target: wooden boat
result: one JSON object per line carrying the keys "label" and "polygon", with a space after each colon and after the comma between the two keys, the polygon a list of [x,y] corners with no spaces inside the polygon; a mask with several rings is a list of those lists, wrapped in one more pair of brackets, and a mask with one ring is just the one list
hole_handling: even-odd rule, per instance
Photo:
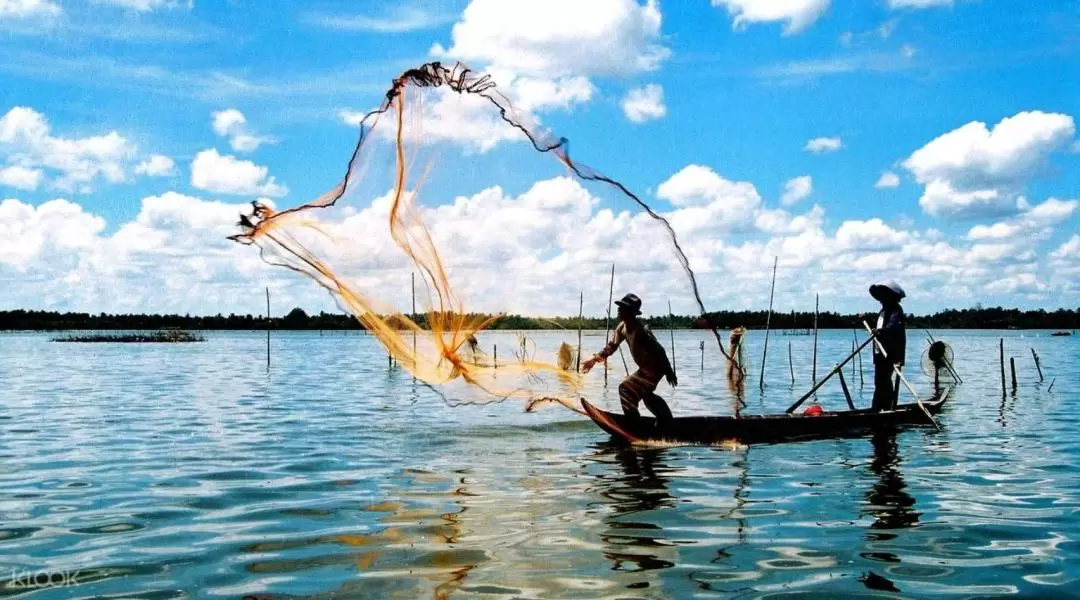
{"label": "wooden boat", "polygon": [[[916,403],[898,405],[893,411],[878,411],[863,409],[847,411],[823,412],[819,415],[787,414],[744,416],[738,418],[726,416],[692,416],[675,418],[672,424],[659,430],[653,417],[632,417],[602,410],[581,398],[581,403],[587,415],[602,429],[618,440],[630,443],[655,442],[668,442],[698,444],[713,444],[728,440],[744,443],[774,443],[812,439],[859,436],[877,430],[902,426],[931,425],[929,419]],[[938,414],[949,397],[949,389],[922,404],[931,415]]]}
{"label": "wooden boat", "polygon": [[1069,331],[1057,331],[1059,332],[1055,332],[1051,333],[1051,336],[1058,337],[1062,337],[1071,336],[1073,332]]}

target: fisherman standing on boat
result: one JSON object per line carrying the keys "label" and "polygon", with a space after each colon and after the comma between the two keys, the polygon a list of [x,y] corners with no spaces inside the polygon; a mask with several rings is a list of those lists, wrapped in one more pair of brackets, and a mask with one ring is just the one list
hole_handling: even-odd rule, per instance
{"label": "fisherman standing on boat", "polygon": [[883,356],[877,345],[874,345],[873,356],[875,371],[875,385],[872,406],[874,410],[892,410],[896,406],[899,388],[899,379],[894,383],[894,364],[898,370],[904,366],[906,346],[905,314],[899,302],[907,295],[895,281],[890,280],[884,283],[871,285],[869,289],[870,295],[881,303],[882,308],[879,313],[874,331],[887,356]]}
{"label": "fisherman standing on boat", "polygon": [[624,414],[635,417],[640,416],[638,405],[641,400],[657,419],[658,425],[663,426],[671,422],[673,418],[669,407],[661,397],[654,392],[661,379],[665,378],[672,387],[677,386],[677,379],[663,346],[655,337],[647,325],[638,319],[642,302],[635,294],[628,294],[616,302],[620,322],[616,327],[612,340],[597,354],[581,363],[582,371],[586,373],[599,362],[606,359],[616,351],[622,341],[626,339],[632,358],[639,368],[619,385],[620,400]]}

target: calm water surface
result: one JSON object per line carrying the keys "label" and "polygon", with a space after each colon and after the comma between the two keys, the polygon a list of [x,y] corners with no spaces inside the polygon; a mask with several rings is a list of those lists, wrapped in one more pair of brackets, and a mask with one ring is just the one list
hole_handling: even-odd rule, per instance
{"label": "calm water surface", "polygon": [[[870,438],[742,447],[617,448],[586,419],[557,406],[526,414],[518,403],[453,408],[398,369],[389,369],[378,345],[367,335],[276,334],[270,373],[265,370],[265,338],[256,333],[210,333],[205,343],[180,345],[56,344],[43,334],[0,334],[0,595],[40,598],[576,598],[985,597],[1080,598],[1080,337],[1053,338],[1046,332],[953,332],[934,332],[954,346],[958,371],[964,379],[940,419],[942,431],[920,428]],[[723,381],[713,342],[707,340],[703,372],[698,331],[676,333],[680,388],[660,390],[678,414],[731,413],[733,397]],[[810,384],[811,337],[772,335],[764,392],[750,386],[746,413],[781,411]],[[821,339],[819,373],[851,351],[852,332],[824,332]],[[1002,397],[996,352],[999,334],[1017,363],[1019,389]],[[606,408],[618,407],[616,391],[594,370],[584,394]],[[76,575],[72,586],[32,590],[27,574]],[[865,388],[848,372],[857,405],[867,406],[872,392],[868,357]],[[504,357],[516,343],[514,333],[482,335],[485,348],[498,343]],[[908,372],[916,371],[924,335],[911,331]],[[755,384],[762,336],[751,331],[748,351]],[[529,334],[543,351],[576,334]],[[825,407],[844,406],[837,381],[818,396]],[[1029,349],[1039,352],[1047,380],[1039,382]],[[790,341],[797,382],[792,387],[786,351]],[[585,335],[587,351],[598,350],[603,336]],[[911,378],[924,393],[930,386],[921,372]]]}

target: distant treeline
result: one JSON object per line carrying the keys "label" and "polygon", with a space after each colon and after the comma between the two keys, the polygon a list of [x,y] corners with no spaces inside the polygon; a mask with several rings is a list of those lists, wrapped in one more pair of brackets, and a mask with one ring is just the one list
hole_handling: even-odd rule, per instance
{"label": "distant treeline", "polygon": [[[59,330],[151,330],[167,328],[194,330],[248,330],[268,328],[278,330],[361,330],[365,328],[351,315],[324,313],[310,315],[300,308],[295,308],[285,316],[268,319],[260,316],[230,314],[213,316],[67,313],[22,310],[0,311],[0,330],[54,331]],[[961,310],[945,310],[932,315],[908,315],[908,328],[959,329],[1080,329],[1080,310],[1062,309],[1050,312],[1044,310],[1024,311],[1017,309],[975,307]],[[721,311],[708,313],[704,316],[658,316],[645,319],[654,328],[670,328],[683,329],[715,327],[724,331],[740,326],[755,329],[765,328],[766,311]],[[540,318],[506,315],[497,319],[489,329],[522,330],[587,329],[605,329],[605,319],[566,317]],[[770,324],[773,330],[808,330],[813,327],[814,317],[813,312],[773,313]],[[824,312],[818,315],[818,326],[823,329],[850,328],[859,326],[861,315]],[[418,322],[425,327],[426,316],[418,315]],[[872,324],[875,314],[867,313],[864,317]]]}

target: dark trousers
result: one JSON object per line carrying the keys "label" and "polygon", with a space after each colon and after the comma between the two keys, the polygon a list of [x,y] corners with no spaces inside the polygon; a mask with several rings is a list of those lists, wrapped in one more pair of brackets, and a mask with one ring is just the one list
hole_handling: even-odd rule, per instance
{"label": "dark trousers", "polygon": [[658,424],[662,426],[672,421],[673,417],[669,407],[661,397],[655,394],[655,390],[659,382],[660,377],[637,370],[619,385],[619,395],[624,414],[634,417],[639,417],[638,403],[643,401],[645,405],[653,415],[657,418]]}
{"label": "dark trousers", "polygon": [[894,384],[894,372],[891,363],[883,362],[876,362],[874,366],[875,370],[874,383],[874,391],[872,403],[872,408],[876,410],[890,410],[894,409],[897,403],[899,378],[897,376]]}

